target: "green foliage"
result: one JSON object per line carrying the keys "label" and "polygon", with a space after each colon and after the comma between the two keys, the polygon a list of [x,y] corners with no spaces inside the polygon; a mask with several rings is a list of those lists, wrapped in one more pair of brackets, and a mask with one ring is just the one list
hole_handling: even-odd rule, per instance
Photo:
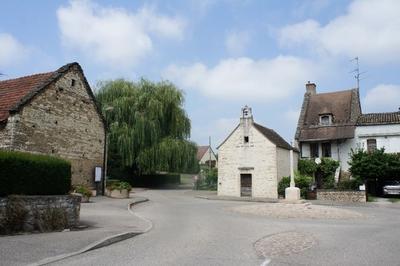
{"label": "green foliage", "polygon": [[[312,181],[312,177],[300,174],[301,173],[296,173],[295,178],[295,185],[300,189],[301,197],[304,198],[306,197],[307,191],[309,191]],[[290,177],[283,177],[279,183],[278,186],[278,194],[282,196],[286,195],[285,194],[285,189],[290,186]]]}
{"label": "green foliage", "polygon": [[0,151],[0,196],[4,196],[14,194],[37,195],[58,195],[67,194],[71,187],[71,166],[69,162],[55,157],[18,152],[10,151]]}
{"label": "green foliage", "polygon": [[143,79],[136,83],[120,79],[121,80],[108,81],[100,83],[96,96],[101,106],[109,128],[109,166],[111,174],[114,168],[126,168],[135,175],[152,174],[158,171],[175,172],[191,172],[196,166],[196,157],[197,149],[196,145],[188,140],[191,128],[190,121],[183,107],[184,98],[182,92],[169,82],[154,83]]}
{"label": "green foliage", "polygon": [[334,175],[336,170],[339,166],[339,162],[333,159],[329,158],[322,158],[320,164],[318,165],[316,174],[317,176],[321,176],[322,180],[322,188],[325,189],[333,189],[335,186],[335,182]]}
{"label": "green foliage", "polygon": [[113,190],[118,190],[120,191],[125,189],[129,191],[133,190],[132,189],[132,187],[128,182],[116,180],[109,180],[111,181],[107,181],[107,188],[112,191]]}
{"label": "green foliage", "polygon": [[300,159],[298,162],[298,170],[301,174],[311,176],[316,172],[318,166],[315,162],[314,160]]}
{"label": "green foliage", "polygon": [[79,184],[81,185],[75,185],[74,188],[74,192],[77,193],[82,194],[84,196],[88,197],[88,198],[92,196],[92,192],[89,187],[85,186],[87,185],[83,185]]}
{"label": "green foliage", "polygon": [[201,173],[199,177],[195,182],[195,189],[202,190],[217,190],[218,174],[218,170],[217,168],[213,168],[209,169],[208,167],[202,167]]}
{"label": "green foliage", "polygon": [[369,152],[362,150],[351,151],[351,161],[349,162],[351,175],[352,174],[359,182],[363,183],[367,180],[378,180],[394,178],[400,178],[400,156],[397,154],[392,154],[384,153],[384,149],[380,149],[372,152]]}
{"label": "green foliage", "polygon": [[353,179],[351,180],[346,180],[338,182],[337,187],[338,190],[357,190],[359,189],[359,185],[363,184],[358,181],[360,180]]}

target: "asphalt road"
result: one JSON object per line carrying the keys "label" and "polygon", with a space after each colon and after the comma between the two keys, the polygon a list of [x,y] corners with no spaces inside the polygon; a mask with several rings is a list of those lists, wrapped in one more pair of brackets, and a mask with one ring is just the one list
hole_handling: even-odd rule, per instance
{"label": "asphalt road", "polygon": [[[132,210],[139,216],[151,220],[154,226],[149,232],[104,248],[96,250],[58,262],[53,265],[267,265],[303,265],[400,265],[400,208],[387,205],[368,207],[343,207],[366,214],[367,218],[352,220],[278,219],[238,213],[230,211],[230,207],[254,203],[219,201],[214,201],[194,198],[190,191],[176,190],[150,190],[138,194],[149,198],[150,202],[139,205]],[[286,232],[295,232],[313,237],[315,244],[309,249],[296,253],[271,257],[267,260],[257,254],[254,248],[254,243],[263,237]]]}

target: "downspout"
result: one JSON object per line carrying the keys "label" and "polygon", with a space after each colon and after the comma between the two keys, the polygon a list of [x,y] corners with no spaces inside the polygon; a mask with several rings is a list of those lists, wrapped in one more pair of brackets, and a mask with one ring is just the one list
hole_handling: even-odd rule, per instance
{"label": "downspout", "polygon": [[102,187],[102,194],[104,197],[105,193],[106,182],[107,170],[107,155],[108,151],[107,130],[106,126],[104,124],[104,146],[103,163],[103,170]]}

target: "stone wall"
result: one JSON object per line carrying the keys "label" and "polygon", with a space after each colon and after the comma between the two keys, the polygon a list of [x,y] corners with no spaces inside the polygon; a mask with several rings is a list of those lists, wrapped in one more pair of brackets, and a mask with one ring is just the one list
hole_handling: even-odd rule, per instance
{"label": "stone wall", "polygon": [[0,132],[0,148],[52,155],[71,161],[72,184],[84,184],[94,188],[94,173],[95,167],[103,167],[105,139],[105,131],[101,117],[98,113],[94,102],[90,95],[84,82],[84,77],[76,65],[65,73],[55,82],[51,84],[22,108],[19,112],[10,116],[6,126]]}
{"label": "stone wall", "polygon": [[317,200],[326,200],[330,201],[347,202],[366,202],[366,196],[365,191],[346,191],[326,190],[317,190]]}
{"label": "stone wall", "polygon": [[7,206],[9,204],[8,208],[11,208],[14,216],[18,213],[25,213],[22,226],[23,231],[31,232],[32,231],[47,231],[46,228],[50,228],[55,224],[50,224],[52,223],[65,224],[64,228],[71,228],[79,225],[81,197],[76,195],[37,196],[13,196],[0,198],[0,221],[5,218]]}

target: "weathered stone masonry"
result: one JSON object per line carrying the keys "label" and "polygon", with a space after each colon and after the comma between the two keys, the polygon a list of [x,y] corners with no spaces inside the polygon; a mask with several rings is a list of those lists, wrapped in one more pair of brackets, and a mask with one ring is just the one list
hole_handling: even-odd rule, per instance
{"label": "weathered stone masonry", "polygon": [[94,188],[94,170],[96,166],[104,168],[105,127],[100,113],[99,113],[92,94],[81,69],[79,65],[75,63],[62,68],[58,72],[63,71],[61,76],[42,90],[18,111],[9,115],[6,125],[0,131],[0,148],[52,155],[69,160],[72,166],[72,184],[86,184]]}

